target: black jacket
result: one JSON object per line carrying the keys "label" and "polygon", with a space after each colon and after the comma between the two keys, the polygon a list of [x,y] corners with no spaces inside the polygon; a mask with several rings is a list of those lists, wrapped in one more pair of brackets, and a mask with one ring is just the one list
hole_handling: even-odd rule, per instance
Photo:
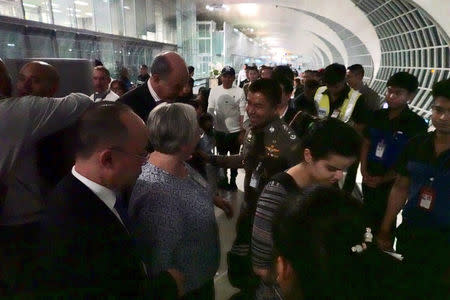
{"label": "black jacket", "polygon": [[103,296],[144,298],[153,299],[174,299],[176,295],[176,284],[168,273],[162,273],[159,277],[152,280],[148,279],[141,261],[136,252],[134,243],[129,234],[118,218],[113,213],[92,191],[70,173],[58,185],[48,200],[47,212],[42,223],[41,238],[41,243],[37,265],[39,269],[35,274],[38,278],[36,290],[39,295],[57,295],[67,297]]}
{"label": "black jacket", "polygon": [[120,97],[117,101],[123,103],[127,105],[140,117],[146,122],[149,114],[152,109],[156,106],[156,102],[152,96],[148,87],[147,80],[145,83],[132,90],[129,91]]}

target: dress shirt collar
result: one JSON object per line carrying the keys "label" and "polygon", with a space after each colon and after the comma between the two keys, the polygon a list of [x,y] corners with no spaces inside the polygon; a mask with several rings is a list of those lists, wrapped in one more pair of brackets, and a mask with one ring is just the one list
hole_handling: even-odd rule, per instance
{"label": "dress shirt collar", "polygon": [[283,113],[281,114],[280,119],[283,119],[287,112],[289,107],[289,105],[287,105]]}
{"label": "dress shirt collar", "polygon": [[156,102],[158,103],[159,102],[163,100],[158,96],[156,92],[153,88],[151,84],[151,77],[147,80],[147,84],[150,92],[155,101]]}
{"label": "dress shirt collar", "polygon": [[120,219],[114,207],[116,201],[116,197],[115,193],[111,190],[103,186],[96,183],[80,174],[75,170],[75,165],[72,169],[72,175],[80,181],[85,185],[103,202],[104,202],[107,207]]}

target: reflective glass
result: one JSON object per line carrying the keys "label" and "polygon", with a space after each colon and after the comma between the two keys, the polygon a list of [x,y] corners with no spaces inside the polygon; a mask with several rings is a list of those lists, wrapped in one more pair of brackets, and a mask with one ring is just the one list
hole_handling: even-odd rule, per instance
{"label": "reflective glass", "polygon": [[52,0],[54,23],[58,25],[70,27],[77,27],[77,16],[81,17],[81,9],[77,8],[76,7],[73,0]]}
{"label": "reflective glass", "polygon": [[136,22],[135,5],[135,1],[133,0],[123,0],[124,26],[124,34],[127,36],[136,37]]}
{"label": "reflective glass", "polygon": [[2,15],[19,18],[23,18],[23,13],[20,0],[0,0],[0,15]]}
{"label": "reflective glass", "polygon": [[110,13],[109,4],[108,0],[94,0],[93,2],[94,14],[95,23],[96,27],[96,31],[107,33],[112,33],[111,24],[111,20]]}
{"label": "reflective glass", "polygon": [[[45,0],[25,0],[24,2],[23,0],[23,5],[25,13],[25,19],[35,21],[47,23],[51,23],[50,5],[49,1]],[[55,6],[52,7],[55,9]]]}
{"label": "reflective glass", "polygon": [[92,0],[76,0],[74,1],[75,15],[77,20],[77,24],[78,28],[82,29],[91,30],[95,30],[94,23]]}

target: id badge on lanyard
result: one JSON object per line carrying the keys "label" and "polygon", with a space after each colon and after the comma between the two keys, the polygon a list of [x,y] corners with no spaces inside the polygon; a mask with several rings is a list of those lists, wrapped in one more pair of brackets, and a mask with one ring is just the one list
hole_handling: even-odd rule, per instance
{"label": "id badge on lanyard", "polygon": [[419,202],[418,204],[419,208],[423,209],[427,211],[431,211],[433,209],[434,203],[436,199],[436,192],[435,190],[432,186],[434,179],[432,176],[427,183],[423,186],[422,187],[419,192]]}
{"label": "id badge on lanyard", "polygon": [[383,158],[386,147],[386,142],[385,144],[384,140],[382,140],[377,144],[375,154],[376,157],[381,159]]}

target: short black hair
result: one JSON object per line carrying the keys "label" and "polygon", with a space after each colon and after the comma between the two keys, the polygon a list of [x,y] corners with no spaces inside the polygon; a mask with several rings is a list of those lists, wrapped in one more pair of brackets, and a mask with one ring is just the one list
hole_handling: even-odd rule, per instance
{"label": "short black hair", "polygon": [[250,65],[252,66],[249,66],[245,69],[248,71],[255,70],[253,71],[258,71],[258,68],[254,65]]}
{"label": "short black hair", "polygon": [[448,101],[450,98],[450,79],[444,79],[444,80],[437,82],[433,85],[432,91],[432,95],[435,100],[438,97],[443,97],[447,99]]}
{"label": "short black hair", "polygon": [[292,93],[293,89],[293,82],[290,80],[286,78],[281,78],[277,80],[280,85],[281,85],[284,92],[285,93]]}
{"label": "short black hair", "polygon": [[291,68],[287,65],[281,65],[277,66],[273,69],[272,76],[271,78],[278,81],[283,79],[287,79],[291,81],[295,80],[294,79],[294,73]]}
{"label": "short black hair", "polygon": [[[302,190],[297,197],[284,202],[275,216],[273,223],[273,231],[274,251],[276,256],[281,256],[287,260],[294,270],[295,277],[293,288],[299,290],[303,295],[305,299],[365,299],[368,293],[372,296],[385,294],[397,272],[398,264],[395,259],[384,253],[373,245],[367,244],[368,249],[361,253],[353,253],[351,248],[364,242],[365,224],[361,202],[335,188],[317,185],[308,187]],[[397,294],[396,289],[392,289],[393,294]]]}
{"label": "short black hair", "polygon": [[332,85],[336,84],[345,80],[346,74],[346,69],[344,65],[336,63],[333,63],[325,68],[323,74],[323,80],[326,85]]}
{"label": "short black hair", "polygon": [[302,141],[302,149],[309,149],[314,160],[326,159],[329,155],[333,154],[348,157],[359,157],[361,149],[362,141],[361,137],[356,131],[356,130],[349,125],[335,118],[326,118],[316,122],[309,128]]}
{"label": "short black hair", "polygon": [[120,146],[128,139],[128,128],[121,122],[120,118],[123,113],[132,112],[132,111],[127,105],[116,102],[106,101],[102,101],[94,104],[84,112],[77,124],[76,147],[76,156],[84,158],[88,158],[101,146],[107,147],[116,146]]}
{"label": "short black hair", "polygon": [[148,66],[146,64],[142,64],[141,67],[142,68],[148,69]]}
{"label": "short black hair", "polygon": [[192,66],[188,66],[188,71],[189,73],[193,73],[195,70],[196,69]]}
{"label": "short black hair", "polygon": [[363,66],[360,64],[354,64],[350,66],[346,69],[356,74],[364,76],[365,72]]}
{"label": "short black hair", "polygon": [[126,92],[128,91],[127,87],[123,80],[117,79],[113,79],[115,80],[111,81],[110,86],[112,86],[114,84],[118,84],[119,88]]}
{"label": "short black hair", "polygon": [[248,91],[252,93],[258,93],[256,92],[263,94],[273,107],[275,107],[280,104],[281,100],[281,97],[282,93],[281,88],[278,82],[272,79],[270,79],[260,78],[255,81],[249,85],[249,89]]}
{"label": "short black hair", "polygon": [[203,113],[198,119],[199,125],[203,124],[208,121],[209,121],[213,122],[214,118],[211,114],[207,113]]}
{"label": "short black hair", "polygon": [[419,85],[417,77],[407,72],[397,72],[388,79],[386,86],[389,87],[389,86],[401,88],[405,89],[409,92],[414,94],[417,90]]}

